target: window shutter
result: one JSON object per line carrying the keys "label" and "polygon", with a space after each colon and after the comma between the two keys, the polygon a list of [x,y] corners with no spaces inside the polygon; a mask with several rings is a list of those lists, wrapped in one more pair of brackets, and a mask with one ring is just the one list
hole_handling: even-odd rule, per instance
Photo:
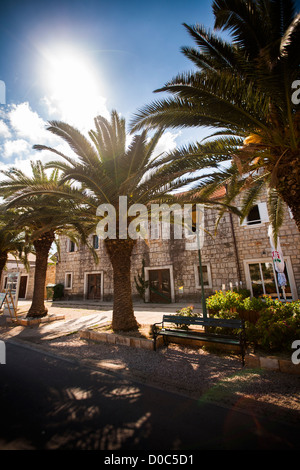
{"label": "window shutter", "polygon": [[261,218],[261,222],[269,222],[268,210],[267,209],[267,203],[265,202],[263,202],[258,204],[260,216]]}

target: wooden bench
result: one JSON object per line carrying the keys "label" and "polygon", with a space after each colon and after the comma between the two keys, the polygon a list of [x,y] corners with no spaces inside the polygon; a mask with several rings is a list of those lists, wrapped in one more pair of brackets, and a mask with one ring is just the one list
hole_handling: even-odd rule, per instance
{"label": "wooden bench", "polygon": [[[163,315],[163,319],[162,322],[156,323],[152,326],[153,337],[154,341],[154,350],[156,350],[156,340],[158,336],[163,336],[165,343],[172,340],[173,337],[196,340],[213,343],[226,344],[240,347],[242,358],[242,363],[244,366],[245,351],[246,347],[244,319],[228,319],[214,318],[192,317],[187,317],[176,315]],[[216,329],[216,327],[226,328],[224,332]]]}

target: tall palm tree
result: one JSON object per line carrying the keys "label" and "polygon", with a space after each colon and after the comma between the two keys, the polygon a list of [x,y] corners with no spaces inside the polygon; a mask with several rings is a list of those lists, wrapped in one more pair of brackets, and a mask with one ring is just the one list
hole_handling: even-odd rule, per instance
{"label": "tall palm tree", "polygon": [[[41,317],[46,315],[48,310],[45,306],[44,299],[46,276],[49,253],[56,234],[66,230],[73,230],[85,240],[84,226],[85,222],[85,216],[78,212],[78,204],[69,196],[73,193],[68,184],[62,185],[57,169],[48,175],[42,163],[39,161],[35,163],[31,161],[32,176],[28,176],[15,167],[1,172],[7,177],[0,182],[0,194],[5,198],[4,202],[6,209],[14,208],[15,213],[14,224],[15,230],[21,231],[26,230],[28,241],[33,244],[36,256],[33,297],[31,306],[27,314],[28,317]],[[58,194],[52,193],[55,188]]]}
{"label": "tall palm tree", "polygon": [[178,158],[192,157],[195,162],[206,159],[208,167],[217,160],[219,167],[215,181],[208,179],[212,189],[215,184],[228,184],[227,202],[232,201],[240,193],[246,189],[242,213],[244,217],[266,185],[269,190],[269,208],[273,211],[272,218],[276,231],[282,219],[282,200],[290,207],[299,231],[300,227],[300,119],[299,105],[293,103],[292,96],[296,80],[299,76],[300,55],[298,51],[300,36],[300,14],[295,14],[295,3],[291,0],[215,0],[212,5],[215,18],[215,28],[231,32],[233,41],[226,41],[199,25],[185,27],[198,47],[182,47],[183,54],[192,61],[197,70],[179,75],[155,92],[168,92],[170,97],[151,103],[138,112],[132,122],[133,131],[145,127],[167,126],[176,128],[206,126],[215,128],[214,139],[209,145],[199,144],[183,149]]}
{"label": "tall palm tree", "polygon": [[[134,136],[129,146],[126,145],[126,135],[125,120],[119,117],[117,111],[112,111],[110,121],[101,116],[95,117],[95,129],[89,132],[89,138],[85,137],[81,132],[66,123],[54,121],[50,122],[49,131],[65,140],[76,155],[75,159],[43,145],[35,145],[36,150],[49,150],[59,155],[60,159],[48,165],[62,171],[62,181],[75,182],[81,185],[77,193],[81,195],[83,205],[93,210],[96,223],[104,218],[96,215],[98,206],[105,203],[114,208],[116,215],[116,238],[108,237],[103,240],[113,268],[113,275],[114,297],[112,326],[114,330],[129,330],[136,329],[138,325],[133,310],[131,291],[131,256],[136,240],[129,236],[127,230],[125,234],[121,232],[119,218],[124,216],[120,202],[120,196],[127,196],[128,213],[133,204],[142,204],[146,207],[152,202],[171,199],[170,192],[184,184],[194,180],[188,177],[180,178],[186,171],[186,166],[167,164],[163,166],[159,163],[161,156],[154,157],[154,150],[164,130],[160,129],[148,139],[146,131]],[[134,219],[134,215],[129,217],[127,213],[123,220],[127,228]]]}

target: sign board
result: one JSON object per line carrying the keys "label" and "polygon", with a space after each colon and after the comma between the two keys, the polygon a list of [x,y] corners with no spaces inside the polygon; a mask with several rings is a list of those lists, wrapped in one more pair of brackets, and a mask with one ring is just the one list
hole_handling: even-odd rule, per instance
{"label": "sign board", "polygon": [[6,295],[8,294],[5,293],[0,293],[0,308],[2,308],[3,304],[4,303],[6,299]]}
{"label": "sign board", "polygon": [[15,305],[13,297],[9,289],[8,290],[7,288],[5,293],[0,293],[0,307],[1,309],[4,303],[5,305],[3,310],[3,314],[9,314],[10,316],[13,320],[17,318],[17,312],[16,305]]}

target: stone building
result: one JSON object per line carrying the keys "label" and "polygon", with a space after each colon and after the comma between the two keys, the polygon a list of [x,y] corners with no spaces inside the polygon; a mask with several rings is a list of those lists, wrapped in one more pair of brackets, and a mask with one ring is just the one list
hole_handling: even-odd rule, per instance
{"label": "stone building", "polygon": [[[241,224],[238,217],[227,213],[221,220],[215,235],[216,209],[204,209],[201,225],[205,227],[202,243],[201,254],[204,287],[206,297],[216,290],[233,288],[237,286],[249,289],[253,296],[269,294],[275,298],[283,296],[282,289],[278,287],[277,278],[272,259],[270,241],[268,235],[269,221],[266,202],[263,200],[253,207],[246,221]],[[201,302],[201,286],[199,274],[199,256],[196,235],[185,230],[183,239],[175,239],[172,235],[172,224],[170,239],[166,240],[163,236],[164,227],[161,222],[156,228],[158,238],[148,240],[138,239],[132,255],[132,289],[134,299],[141,299],[135,284],[135,278],[144,271],[145,279],[149,284],[145,291],[145,302]],[[95,263],[91,254],[86,246],[77,246],[65,237],[61,237],[61,255],[56,267],[56,282],[64,285],[65,297],[71,299],[88,299],[102,301],[110,301],[113,297],[113,281],[112,268],[103,241],[93,234],[92,242],[99,256],[99,263]],[[300,294],[300,236],[295,223],[287,208],[284,222],[279,235],[282,250],[285,262],[285,272],[288,283],[285,289],[286,299],[297,300]]]}
{"label": "stone building", "polygon": [[[18,259],[9,253],[7,262],[2,274],[1,281],[1,292],[5,291],[7,284],[8,274],[19,273],[19,284],[18,299],[23,300],[31,300],[33,296],[34,286],[35,262],[35,255],[31,254],[28,255],[29,269],[26,269],[22,262]],[[49,261],[46,277],[46,284],[55,284],[56,272],[56,265]],[[47,296],[47,292],[45,287],[45,300]]]}
{"label": "stone building", "polygon": [[7,262],[2,274],[1,285],[1,291],[3,292],[6,288],[7,284],[8,274],[13,273],[18,273],[20,274],[18,298],[22,299],[31,299],[33,294],[34,282],[35,258],[33,254],[28,254],[29,269],[27,270],[21,261],[10,254],[8,254]]}

